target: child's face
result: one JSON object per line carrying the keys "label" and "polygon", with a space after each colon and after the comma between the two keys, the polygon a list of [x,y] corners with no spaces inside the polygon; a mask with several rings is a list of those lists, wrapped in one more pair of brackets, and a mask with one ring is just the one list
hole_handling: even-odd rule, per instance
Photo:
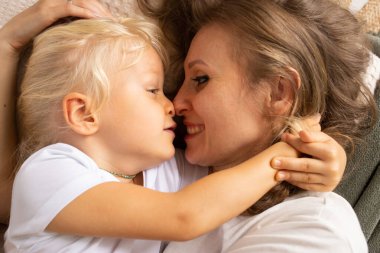
{"label": "child's face", "polygon": [[[99,131],[106,150],[109,150],[108,156],[102,158],[109,160],[108,163],[119,170],[123,170],[127,174],[134,174],[149,167],[171,158],[174,154],[174,149],[173,144],[175,123],[172,118],[174,114],[173,104],[167,99],[163,93],[163,85],[164,79],[163,66],[158,54],[150,47],[146,49],[141,58],[136,64],[113,75],[110,79],[112,87],[110,97],[110,102],[101,109],[100,114],[100,126]],[[115,161],[119,161],[118,165]]]}

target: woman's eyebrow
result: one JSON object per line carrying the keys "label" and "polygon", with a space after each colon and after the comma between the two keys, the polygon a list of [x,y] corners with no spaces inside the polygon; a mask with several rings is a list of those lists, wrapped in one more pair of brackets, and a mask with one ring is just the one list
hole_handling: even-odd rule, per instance
{"label": "woman's eyebrow", "polygon": [[188,63],[188,68],[192,68],[194,65],[199,64],[203,65],[208,66],[204,61],[200,59],[195,59],[197,60],[194,60]]}

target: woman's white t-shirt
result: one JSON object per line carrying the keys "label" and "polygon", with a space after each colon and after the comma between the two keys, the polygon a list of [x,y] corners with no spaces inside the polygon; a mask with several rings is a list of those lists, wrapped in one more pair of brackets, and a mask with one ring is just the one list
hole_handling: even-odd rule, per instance
{"label": "woman's white t-shirt", "polygon": [[306,192],[290,198],[255,216],[240,216],[231,220],[215,230],[205,235],[186,242],[170,242],[164,253],[250,253],[368,253],[367,244],[356,215],[348,202],[340,196],[332,192],[327,193]]}

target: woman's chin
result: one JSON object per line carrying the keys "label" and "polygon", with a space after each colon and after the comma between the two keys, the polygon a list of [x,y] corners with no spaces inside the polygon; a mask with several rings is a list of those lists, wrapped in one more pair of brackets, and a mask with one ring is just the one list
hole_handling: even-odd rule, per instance
{"label": "woman's chin", "polygon": [[185,153],[185,157],[187,161],[191,164],[193,164],[203,166],[208,166],[207,159],[204,159],[204,157],[207,157],[198,150],[194,150],[190,148],[186,148]]}

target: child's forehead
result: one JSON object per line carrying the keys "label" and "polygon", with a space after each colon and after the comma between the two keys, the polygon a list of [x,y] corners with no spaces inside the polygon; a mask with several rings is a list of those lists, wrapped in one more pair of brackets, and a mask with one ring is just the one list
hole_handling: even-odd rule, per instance
{"label": "child's forehead", "polygon": [[129,74],[138,75],[145,75],[140,77],[144,80],[144,76],[147,79],[151,78],[152,79],[164,79],[164,66],[162,61],[158,53],[151,47],[146,47],[137,52],[131,58],[128,54],[124,57],[120,57],[120,61],[114,67],[109,69],[110,73],[115,73],[124,72]]}

